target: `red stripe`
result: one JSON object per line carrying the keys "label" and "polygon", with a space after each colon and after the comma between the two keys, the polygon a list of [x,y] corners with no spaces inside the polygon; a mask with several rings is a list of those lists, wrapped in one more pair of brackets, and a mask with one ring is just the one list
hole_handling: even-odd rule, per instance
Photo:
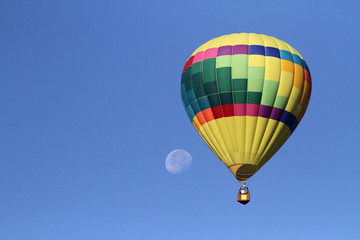
{"label": "red stripe", "polygon": [[233,104],[230,104],[226,105],[222,105],[223,112],[225,117],[235,116],[234,115],[234,109]]}
{"label": "red stripe", "polygon": [[[304,106],[305,106],[299,116],[297,117],[291,113],[284,110],[263,105],[259,104],[235,104],[221,105],[214,107],[209,108],[202,111],[196,114],[196,119],[199,121],[200,125],[204,125],[204,124],[213,120],[225,117],[239,116],[246,116],[259,117],[271,119],[282,122],[289,127],[291,131],[294,131],[298,123],[306,109],[308,102],[307,100]],[[259,113],[259,109],[264,107],[272,109],[271,115],[265,117],[264,111],[260,112]],[[274,118],[273,114],[274,115],[279,115],[278,117]],[[246,115],[245,111],[244,106],[246,109]],[[233,110],[235,106],[235,111]]]}
{"label": "red stripe", "polygon": [[194,56],[191,56],[186,63],[184,67],[183,72],[187,69],[186,68],[192,65],[194,58]]}
{"label": "red stripe", "polygon": [[221,118],[224,117],[222,110],[222,107],[221,106],[217,106],[215,107],[211,107],[211,109],[213,113],[215,119]]}

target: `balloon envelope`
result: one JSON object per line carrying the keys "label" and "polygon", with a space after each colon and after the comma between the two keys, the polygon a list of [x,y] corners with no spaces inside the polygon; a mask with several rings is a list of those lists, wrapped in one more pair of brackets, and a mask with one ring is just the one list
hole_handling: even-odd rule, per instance
{"label": "balloon envelope", "polygon": [[188,59],[183,70],[181,82],[181,96],[186,111],[193,125],[208,146],[216,155],[230,170],[239,181],[243,182],[254,174],[270,159],[289,137],[302,119],[308,105],[311,93],[311,79],[308,67],[301,55],[293,48],[286,43],[273,37],[260,34],[248,33],[226,35],[213,39],[199,47]]}

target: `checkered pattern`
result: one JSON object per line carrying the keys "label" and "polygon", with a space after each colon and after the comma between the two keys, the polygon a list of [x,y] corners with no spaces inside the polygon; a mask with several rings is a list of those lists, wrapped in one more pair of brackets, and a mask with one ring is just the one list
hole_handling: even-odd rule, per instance
{"label": "checkered pattern", "polygon": [[241,175],[253,175],[276,152],[295,129],[305,113],[311,94],[311,79],[309,70],[304,60],[298,52],[289,45],[275,38],[264,35],[249,33],[241,33],[222,36],[206,43],[200,47],[193,53],[184,66],[181,82],[181,93],[184,106],[191,121],[201,136],[216,155],[229,167],[236,165],[246,165],[246,171],[236,171],[237,179]]}

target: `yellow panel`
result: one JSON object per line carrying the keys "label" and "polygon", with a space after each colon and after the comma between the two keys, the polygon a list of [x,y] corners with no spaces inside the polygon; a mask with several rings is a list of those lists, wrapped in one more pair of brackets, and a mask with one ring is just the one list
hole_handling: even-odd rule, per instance
{"label": "yellow panel", "polygon": [[229,127],[225,118],[221,118],[213,120],[216,122],[216,123],[226,146],[228,151],[228,153],[233,152],[233,145],[232,140],[230,135],[230,131]]}
{"label": "yellow panel", "polygon": [[298,88],[293,88],[290,95],[289,99],[286,106],[285,110],[292,113],[293,114],[295,114],[296,108],[298,104],[298,102],[301,96],[301,90],[297,89]]}
{"label": "yellow panel", "polygon": [[262,45],[264,44],[263,39],[259,34],[251,33],[249,33],[249,45]]}
{"label": "yellow panel", "polygon": [[[230,153],[234,152],[234,147],[238,148],[237,147],[237,143],[232,141],[233,140],[230,133],[229,132],[233,129],[229,129],[229,122],[230,121],[225,118],[220,118],[206,123],[203,125],[207,124],[211,125],[211,128],[213,131],[214,136],[219,142],[220,147],[222,148],[225,156],[225,159],[221,159],[227,166],[231,165],[232,162]],[[233,138],[235,137],[234,135]]]}
{"label": "yellow panel", "polygon": [[[265,57],[265,80],[271,80],[277,82],[279,82],[280,78],[281,68],[281,61],[279,58],[271,57]],[[269,70],[270,69],[272,70]]]}
{"label": "yellow panel", "polygon": [[237,129],[235,118],[237,117],[233,116],[231,117],[225,117],[226,121],[228,121],[228,125],[230,129],[230,133],[231,139],[233,146],[233,152],[239,152],[238,136],[237,134],[236,127]]}
{"label": "yellow panel", "polygon": [[290,93],[292,89],[293,81],[293,74],[288,72],[281,72],[281,74],[279,86],[277,95],[283,96],[285,97],[289,97]]}
{"label": "yellow panel", "polygon": [[302,93],[302,92],[301,90],[297,88],[293,88],[291,94],[292,95],[294,96],[291,96],[291,98],[295,99],[293,100],[298,102],[301,97]]}
{"label": "yellow panel", "polygon": [[246,116],[246,128],[245,147],[245,156],[244,163],[250,163],[250,159],[252,147],[252,145],[255,133],[257,122],[257,117],[250,116]]}
{"label": "yellow panel", "polygon": [[268,36],[261,34],[260,35],[262,38],[265,46],[267,47],[271,47],[278,48],[278,44],[277,46],[276,42],[273,37]]}
{"label": "yellow panel", "polygon": [[202,126],[201,125],[199,121],[196,116],[193,118],[193,124],[197,130],[198,131],[200,130],[198,129]]}
{"label": "yellow panel", "polygon": [[264,67],[265,65],[265,57],[261,55],[249,55],[248,59],[249,59],[248,61],[248,65],[251,66],[255,66]]}
{"label": "yellow panel", "polygon": [[[287,139],[291,134],[289,127],[281,122],[279,122],[278,126],[269,143],[262,156],[263,159],[268,159],[272,158],[271,157],[283,144],[285,142],[284,139]],[[263,160],[260,162],[260,166],[261,165],[265,164],[265,161]]]}
{"label": "yellow panel", "polygon": [[238,142],[238,146],[239,152],[245,152],[245,139],[246,121],[246,116],[235,116],[236,133]]}
{"label": "yellow panel", "polygon": [[211,121],[206,123],[202,126],[203,128],[207,126],[211,129],[212,135],[211,137],[213,138],[212,141],[217,141],[217,145],[218,151],[222,153],[223,157],[222,159],[219,159],[225,163],[225,164],[230,165],[231,160],[230,162],[229,152],[221,133],[219,129],[215,120]]}
{"label": "yellow panel", "polygon": [[204,128],[200,128],[202,129],[199,129],[199,134],[207,145],[219,159],[221,159],[225,158],[225,155],[222,155],[218,150],[214,144],[211,140],[211,139],[204,130]]}
{"label": "yellow panel", "polygon": [[278,39],[276,39],[276,44],[277,42],[278,47],[280,50],[284,50],[289,51],[289,49],[287,45],[287,44],[282,41]]}
{"label": "yellow panel", "polygon": [[239,34],[229,34],[228,37],[224,38],[222,44],[223,46],[228,45],[232,45],[236,44],[236,41],[238,37],[236,36]]}
{"label": "yellow panel", "polygon": [[219,48],[219,47],[224,45],[223,43],[225,38],[229,37],[226,35],[224,36],[223,36],[216,38],[212,41],[209,43],[208,48]]}
{"label": "yellow panel", "polygon": [[234,38],[235,40],[234,45],[248,45],[249,41],[249,34],[247,33],[242,33],[238,34],[233,34],[235,35]]}
{"label": "yellow panel", "polygon": [[244,154],[239,153],[241,152],[231,152],[229,153],[230,157],[230,161],[231,165],[237,164],[238,163],[242,163],[243,156]]}
{"label": "yellow panel", "polygon": [[226,118],[220,118],[209,122],[204,124],[205,125],[207,124],[212,125],[211,128],[216,130],[216,131],[212,133],[214,134],[214,138],[218,139],[220,138],[219,144],[224,153],[226,157],[226,159],[222,161],[228,166],[232,164],[233,163],[232,159],[238,157],[239,153],[235,154],[234,152],[238,152],[238,145],[237,140],[236,131],[234,131],[235,127],[235,119],[232,117],[228,117]]}
{"label": "yellow panel", "polygon": [[255,162],[256,158],[256,155],[259,149],[259,147],[262,141],[267,125],[269,119],[268,118],[258,117],[257,123],[256,130],[253,141],[252,149],[251,151],[252,153],[250,159],[251,162]]}
{"label": "yellow panel", "polygon": [[295,116],[297,115],[295,115],[297,104],[298,104],[297,102],[290,99],[291,100],[288,100],[285,110],[291,113]]}
{"label": "yellow panel", "polygon": [[294,116],[298,117],[302,109],[302,106],[298,103],[297,102],[296,107],[294,110],[294,114],[293,112]]}
{"label": "yellow panel", "polygon": [[259,147],[257,152],[259,153],[255,162],[259,162],[262,155],[265,150],[270,142],[273,135],[277,127],[279,122],[275,120],[271,119],[269,119],[266,129]]}
{"label": "yellow panel", "polygon": [[212,145],[214,150],[219,153],[217,154],[222,156],[220,159],[224,156],[225,156],[224,150],[222,148],[219,144],[217,139],[215,138],[213,134],[214,130],[211,129],[211,125],[207,124],[204,124],[199,130],[200,134],[204,136],[205,139],[206,137],[207,142],[208,142]]}

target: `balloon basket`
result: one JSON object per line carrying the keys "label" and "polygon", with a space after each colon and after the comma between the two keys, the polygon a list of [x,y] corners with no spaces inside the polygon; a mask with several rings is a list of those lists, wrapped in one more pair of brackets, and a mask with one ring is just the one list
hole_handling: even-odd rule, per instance
{"label": "balloon basket", "polygon": [[239,191],[238,196],[238,197],[237,201],[242,204],[246,205],[250,200],[250,194],[249,192],[245,194],[241,194]]}

